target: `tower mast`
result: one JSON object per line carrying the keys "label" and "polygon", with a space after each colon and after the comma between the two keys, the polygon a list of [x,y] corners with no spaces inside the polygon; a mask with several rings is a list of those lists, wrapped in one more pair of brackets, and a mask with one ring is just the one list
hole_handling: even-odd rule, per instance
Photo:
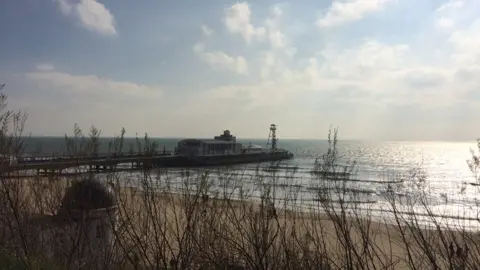
{"label": "tower mast", "polygon": [[267,149],[269,148],[270,140],[271,138],[271,152],[276,151],[277,144],[276,131],[276,126],[275,124],[271,124],[270,129],[269,137],[267,143]]}

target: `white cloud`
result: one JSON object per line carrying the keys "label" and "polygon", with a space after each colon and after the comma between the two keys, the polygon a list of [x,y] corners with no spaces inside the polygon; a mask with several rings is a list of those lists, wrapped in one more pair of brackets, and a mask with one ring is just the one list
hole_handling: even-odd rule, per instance
{"label": "white cloud", "polygon": [[248,74],[248,66],[246,61],[244,57],[239,56],[235,57],[231,57],[223,52],[208,52],[203,54],[205,61],[215,67],[216,66],[232,70],[238,73],[244,74]]}
{"label": "white cloud", "polygon": [[87,129],[93,124],[102,130],[102,135],[107,136],[118,135],[120,128],[125,127],[129,136],[134,136],[136,132],[142,134],[146,132],[151,133],[162,129],[167,130],[171,123],[167,121],[156,121],[163,117],[167,119],[172,108],[170,100],[165,97],[166,93],[163,87],[154,85],[147,85],[134,82],[122,81],[91,75],[83,75],[73,74],[57,70],[58,71],[33,71],[17,77],[29,91],[28,95],[18,96],[12,100],[11,105],[20,108],[26,108],[29,112],[29,118],[26,124],[26,133],[31,132],[35,134],[52,135],[61,135],[72,130],[73,124],[78,123],[82,128]]}
{"label": "white cloud", "polygon": [[72,3],[69,2],[71,1],[65,0],[54,0],[58,5],[60,9],[61,12],[65,15],[70,15],[72,13],[73,7]]}
{"label": "white cloud", "polygon": [[73,1],[65,0],[53,0],[56,1],[61,11],[64,15],[76,18],[81,25],[85,28],[92,31],[105,35],[117,35],[116,24],[114,17],[104,4],[100,3],[95,0],[80,0],[74,3]]}
{"label": "white cloud", "polygon": [[50,63],[41,63],[36,66],[36,68],[37,70],[42,71],[52,71],[56,68]]}
{"label": "white cloud", "polygon": [[[292,137],[310,137],[324,136],[330,124],[341,126],[341,137],[360,138],[377,138],[383,134],[388,139],[406,136],[413,138],[437,138],[454,127],[465,130],[472,118],[453,119],[454,113],[462,112],[463,108],[480,108],[477,91],[480,87],[480,20],[474,21],[475,7],[479,2],[474,0],[448,2],[437,9],[424,14],[428,24],[423,23],[416,33],[395,32],[387,39],[375,32],[375,38],[343,36],[326,40],[322,37],[317,39],[309,31],[318,27],[312,24],[299,34],[292,25],[301,20],[287,8],[273,7],[265,18],[254,17],[247,3],[236,4],[225,10],[222,18],[228,34],[234,34],[246,42],[222,48],[231,40],[222,40],[222,31],[215,31],[215,39],[208,39],[208,47],[202,41],[191,47],[197,57],[214,70],[235,72],[243,75],[239,83],[216,84],[215,80],[207,82],[211,87],[181,96],[181,102],[175,98],[167,100],[175,110],[162,110],[162,116],[174,119],[176,125],[164,125],[176,135],[210,136],[213,130],[229,127],[238,136],[267,136],[261,132],[272,122],[282,125],[282,133]],[[123,106],[135,106],[135,116],[121,115],[136,125],[138,117],[148,117],[145,106],[150,114],[155,111],[152,100],[162,99],[162,95],[151,95],[149,89],[159,90],[162,94],[162,88],[100,78],[96,76],[77,76],[47,69],[27,74],[29,81],[56,91],[69,90],[79,96],[106,101],[104,106],[112,106],[112,110],[118,110]],[[319,27],[330,27],[361,19],[374,12],[380,11],[386,4],[396,0],[334,1],[326,14],[318,22]],[[203,24],[199,30],[204,38],[212,35],[214,30]],[[108,97],[114,97],[114,93],[119,93],[121,105],[111,102]],[[437,26],[446,31],[439,35],[433,32]],[[480,114],[480,109],[471,109],[469,115]],[[291,15],[295,15],[294,22],[286,21]],[[317,125],[319,117],[328,121]],[[143,109],[145,113],[139,116],[136,112]]]}
{"label": "white cloud", "polygon": [[[417,61],[412,47],[407,44],[389,44],[373,39],[366,39],[360,43],[347,48],[338,44],[330,44],[313,56],[304,64],[299,66],[295,59],[282,58],[274,51],[265,51],[258,60],[258,64],[252,64],[250,74],[260,74],[261,80],[242,84],[220,85],[192,97],[180,111],[184,116],[193,111],[203,112],[194,116],[199,118],[206,117],[220,123],[230,121],[223,115],[228,115],[232,110],[241,111],[243,117],[256,115],[255,120],[251,125],[256,125],[268,119],[286,126],[295,127],[295,131],[290,131],[291,136],[312,137],[325,135],[313,131],[309,124],[317,120],[319,113],[331,123],[341,126],[346,136],[363,137],[384,135],[391,138],[400,135],[393,133],[383,134],[379,127],[396,128],[388,121],[409,111],[415,111],[418,115],[415,121],[402,124],[405,129],[407,125],[411,133],[428,139],[444,134],[446,123],[427,120],[431,116],[452,108],[466,102],[474,86],[480,86],[480,81],[474,82],[480,69],[457,71],[457,66],[441,66]],[[459,83],[457,77],[470,83]],[[364,123],[375,122],[375,127]],[[288,111],[295,111],[293,118]],[[422,131],[427,126],[430,132]],[[299,117],[304,121],[298,122]],[[321,130],[326,132],[327,127]]]}
{"label": "white cloud", "polygon": [[465,5],[465,0],[449,0],[448,2],[444,3],[436,9],[434,14],[435,16],[435,26],[441,30],[450,30],[454,27],[456,23],[458,11],[462,9]]}
{"label": "white cloud", "polygon": [[203,25],[201,26],[202,32],[203,34],[208,37],[209,36],[211,36],[214,32],[211,28],[205,25]]}
{"label": "white cloud", "polygon": [[[250,21],[251,13],[250,9],[247,3],[237,3],[228,8],[225,12],[224,24],[231,33],[240,33],[248,44],[256,35],[258,41],[268,41],[271,46],[271,50],[266,52],[266,58],[259,60],[259,64],[263,66],[259,68],[259,73],[261,78],[267,80],[270,76],[279,71],[280,67],[282,67],[281,58],[288,57],[292,57],[296,52],[296,48],[289,45],[287,40],[280,27],[283,11],[279,5],[274,5],[270,10],[270,16],[265,19],[263,26],[259,27],[254,26]],[[233,56],[221,51],[207,52],[204,43],[198,42],[193,46],[193,50],[199,57],[213,68],[219,70],[228,70],[245,75],[249,74],[249,66],[246,59],[241,56]],[[201,31],[205,33],[203,27]],[[276,67],[271,64],[275,63]]]}
{"label": "white cloud", "polygon": [[465,0],[450,0],[448,1],[440,6],[441,7],[437,8],[436,12],[450,12],[456,9],[458,9],[464,7],[466,3],[465,4]]}
{"label": "white cloud", "polygon": [[275,17],[278,17],[282,16],[283,12],[283,11],[279,5],[274,5],[272,9],[272,12]]}
{"label": "white cloud", "polygon": [[259,41],[263,41],[268,40],[274,49],[280,49],[285,48],[286,52],[291,53],[296,49],[294,48],[286,48],[286,40],[285,36],[279,28],[279,22],[283,13],[283,11],[279,5],[275,5],[270,9],[271,16],[266,19],[263,26],[254,26],[251,21],[251,11],[248,3],[237,3],[226,9],[224,21],[225,25],[230,32],[235,34],[240,33],[244,38],[247,43],[249,43],[255,38]]}
{"label": "white cloud", "polygon": [[274,48],[283,48],[285,45],[285,40],[284,42],[285,36],[279,31],[275,31],[270,33],[269,34],[269,39],[271,43]]}
{"label": "white cloud", "polygon": [[141,99],[145,100],[158,98],[162,97],[163,91],[161,88],[127,82],[116,81],[92,75],[73,75],[65,72],[45,70],[41,72],[34,72],[26,73],[25,76],[26,80],[36,84],[39,87],[55,89],[59,91],[67,91],[74,94],[92,96],[90,95],[101,96],[110,99]]}
{"label": "white cloud", "polygon": [[468,28],[454,31],[450,37],[449,40],[454,47],[454,53],[452,54],[452,58],[457,65],[465,67],[473,65],[478,66],[480,65],[480,19],[473,22]]}
{"label": "white cloud", "polygon": [[265,55],[260,59],[261,64],[260,73],[261,78],[264,80],[268,79],[273,72],[274,68],[279,65],[280,65],[277,60],[273,52],[267,52],[263,54]]}
{"label": "white cloud", "polygon": [[[261,80],[255,84],[223,86],[210,90],[209,95],[202,95],[204,99],[238,99],[244,102],[248,100],[248,106],[241,108],[251,110],[259,107],[278,106],[283,106],[300,95],[306,95],[317,92],[331,92],[349,85],[353,88],[366,89],[361,91],[379,92],[395,79],[394,73],[402,69],[406,62],[404,57],[409,45],[401,44],[388,45],[374,40],[366,40],[360,46],[346,49],[336,46],[327,46],[314,57],[310,58],[307,64],[294,68],[296,60],[292,56],[296,53],[296,48],[289,45],[287,37],[283,34],[280,21],[284,11],[278,6],[274,6],[271,10],[271,15],[264,21],[263,25],[272,48],[261,53],[259,58],[251,61],[249,74],[258,74]],[[204,53],[204,45],[200,43],[194,46],[194,51],[200,54],[206,62],[232,70],[238,69],[235,59],[223,53]],[[243,16],[250,25],[250,10],[246,8],[248,16]],[[359,99],[360,95],[353,95],[349,98]],[[363,95],[360,99],[366,99]]]}
{"label": "white cloud", "polygon": [[331,6],[324,16],[323,16],[317,20],[317,25],[322,28],[328,28],[340,25],[348,22],[360,20],[369,14],[382,10],[386,4],[392,1],[390,0],[334,0]]}
{"label": "white cloud", "polygon": [[232,33],[238,33],[243,36],[247,43],[251,41],[253,38],[262,39],[266,36],[266,29],[263,27],[255,27],[251,22],[251,11],[249,5],[245,2],[241,3],[237,3],[233,5],[225,10],[225,15],[224,22],[228,30]]}
{"label": "white cloud", "polygon": [[[476,65],[480,65],[480,21],[477,10],[480,8],[480,2],[473,0],[449,0],[438,7],[434,12],[435,26],[443,31],[442,33],[445,34],[447,42],[451,49],[448,56],[451,61],[451,65],[457,68],[468,68]],[[446,54],[446,49],[444,53]]]}
{"label": "white cloud", "polygon": [[[261,56],[257,70],[252,70],[252,74],[257,71],[262,79],[261,81],[253,84],[223,86],[212,89],[208,95],[202,94],[205,99],[220,100],[231,99],[249,100],[241,108],[247,110],[267,106],[273,106],[278,107],[285,106],[293,99],[299,96],[304,96],[318,92],[332,93],[348,85],[373,93],[379,93],[394,82],[396,73],[404,68],[404,54],[409,48],[404,45],[386,45],[370,39],[357,48],[345,49],[332,48],[324,50],[315,57],[310,58],[307,64],[300,68],[292,69],[286,58],[281,58],[273,51],[266,52]],[[365,99],[357,95],[350,96],[346,96],[344,101],[351,99]]]}
{"label": "white cloud", "polygon": [[220,70],[227,70],[232,71],[239,74],[248,74],[248,65],[247,61],[244,57],[240,56],[234,57],[229,55],[224,52],[218,51],[208,52],[210,51],[205,51],[205,45],[200,42],[193,45],[193,51],[205,62],[210,65],[213,69]]}
{"label": "white cloud", "polygon": [[248,74],[248,66],[247,62],[245,58],[241,56],[233,57],[221,51],[207,52],[200,51],[196,50],[197,54],[207,63],[214,69],[225,70],[229,70],[241,74]]}
{"label": "white cloud", "polygon": [[332,77],[351,80],[364,80],[368,77],[377,77],[381,74],[398,71],[405,67],[407,61],[405,53],[410,49],[407,44],[401,44],[387,45],[375,40],[366,40],[358,46],[353,48],[339,49],[335,46],[328,47],[318,53],[325,63],[321,68],[322,72]]}
{"label": "white cloud", "polygon": [[453,27],[455,23],[453,19],[452,18],[442,17],[441,17],[436,20],[436,26],[443,29],[448,29]]}
{"label": "white cloud", "polygon": [[202,53],[205,49],[205,45],[203,43],[200,42],[196,43],[193,47],[193,51],[196,53]]}
{"label": "white cloud", "polygon": [[267,19],[265,23],[267,30],[268,34],[268,38],[273,48],[277,49],[286,47],[286,38],[284,34],[282,32],[280,28],[280,22],[283,11],[278,5],[275,5],[271,10],[271,12],[272,16],[268,18]]}
{"label": "white cloud", "polygon": [[449,51],[445,50],[445,54],[449,57],[450,62],[450,66],[459,69],[471,69],[480,66],[480,19],[478,19],[478,11],[480,8],[480,2],[475,0],[449,0],[438,7],[435,11],[434,15],[436,20],[435,22],[436,26],[444,30],[448,47]]}

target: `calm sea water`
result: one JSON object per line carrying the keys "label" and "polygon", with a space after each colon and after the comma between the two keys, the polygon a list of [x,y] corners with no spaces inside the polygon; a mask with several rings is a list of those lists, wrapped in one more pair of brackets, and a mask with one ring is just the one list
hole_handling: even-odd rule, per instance
{"label": "calm sea water", "polygon": [[[443,223],[466,226],[474,226],[477,222],[468,219],[475,219],[479,212],[478,203],[479,187],[470,184],[476,181],[466,162],[471,158],[470,149],[476,150],[476,142],[398,142],[352,141],[339,141],[338,148],[343,158],[341,162],[356,161],[355,175],[351,177],[353,181],[345,182],[346,197],[359,202],[357,211],[367,211],[376,217],[389,218],[391,208],[384,197],[388,194],[389,183],[399,201],[409,201],[408,205],[402,209],[407,212],[425,213],[424,207],[415,198],[421,192],[427,193],[428,205]],[[295,159],[283,162],[281,169],[277,170],[273,178],[271,171],[262,171],[264,181],[274,183],[276,195],[280,199],[276,202],[288,207],[307,211],[318,204],[318,188],[323,185],[311,174],[315,158],[327,150],[329,142],[318,140],[279,140],[279,147],[287,149],[295,154]],[[245,190],[250,190],[254,199],[261,196],[254,186],[259,184],[254,175],[258,173],[258,165],[250,164],[235,166],[238,175],[243,176],[227,183],[219,177],[212,176],[213,186],[220,190],[226,187],[238,193],[239,185]],[[27,138],[26,153],[48,155],[54,153],[61,153],[65,151],[65,140],[61,138]],[[161,139],[153,138],[158,144],[160,149],[172,150],[180,139]],[[426,177],[423,183],[412,176],[412,169],[421,169]],[[245,144],[250,143],[265,146],[267,140],[239,140]],[[135,150],[135,139],[125,139],[125,150],[128,151],[131,146]],[[184,187],[180,180],[181,170],[170,170],[170,175],[178,175],[178,189]],[[101,152],[107,152],[109,139],[102,139]],[[157,179],[159,189],[163,182],[157,172],[152,172],[152,179]],[[266,168],[270,164],[263,164],[261,168]],[[332,199],[340,199],[335,194]],[[168,185],[172,189],[172,182]],[[291,174],[294,167],[295,173]]]}

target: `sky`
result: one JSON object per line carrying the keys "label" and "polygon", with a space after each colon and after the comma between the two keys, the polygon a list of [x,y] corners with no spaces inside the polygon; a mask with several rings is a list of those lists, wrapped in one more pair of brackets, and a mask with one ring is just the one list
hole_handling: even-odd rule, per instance
{"label": "sky", "polygon": [[87,131],[94,124],[106,136],[118,135],[123,126],[130,136],[146,133],[156,137],[212,137],[227,129],[240,138],[267,138],[270,124],[277,124],[279,138],[324,139],[331,127],[339,127],[339,139],[388,140],[473,140],[480,136],[480,12],[480,0],[333,0],[260,1],[196,0],[173,1],[147,0],[125,1],[107,0],[3,0],[0,6],[0,84],[7,84],[3,91],[9,97],[9,108],[29,112],[25,132],[32,135],[55,136],[73,132],[74,122]]}

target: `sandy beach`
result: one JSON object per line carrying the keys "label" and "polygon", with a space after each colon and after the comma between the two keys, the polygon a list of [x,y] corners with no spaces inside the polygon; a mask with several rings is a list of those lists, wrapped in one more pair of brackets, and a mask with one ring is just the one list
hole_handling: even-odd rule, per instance
{"label": "sandy beach", "polygon": [[[189,226],[195,227],[195,231],[201,236],[206,253],[215,248],[220,248],[233,254],[240,251],[254,253],[260,238],[269,243],[269,255],[285,259],[281,253],[293,249],[305,256],[312,256],[325,257],[337,268],[343,268],[347,256],[351,260],[363,260],[363,265],[369,265],[376,269],[403,269],[410,268],[407,262],[411,261],[419,265],[429,265],[429,257],[435,254],[438,265],[442,270],[449,260],[447,246],[452,240],[463,246],[462,239],[475,239],[475,234],[466,235],[461,232],[443,231],[425,228],[409,228],[407,224],[394,225],[381,222],[374,222],[365,217],[346,216],[344,221],[339,212],[327,215],[324,211],[316,213],[301,213],[288,210],[275,209],[276,215],[272,214],[258,203],[206,198],[199,196],[168,193],[148,194],[135,188],[123,188],[120,193],[122,198],[119,202],[125,216],[135,216],[140,223],[131,227],[145,228],[140,234],[149,235],[146,245],[158,243],[152,239],[153,231],[163,228],[166,235],[161,237],[171,239],[170,249],[177,250],[181,244],[180,237]],[[427,246],[432,249],[432,254],[424,251]],[[163,225],[159,226],[154,219],[161,220]],[[461,260],[452,255],[452,260]]]}
{"label": "sandy beach", "polygon": [[[265,199],[263,203],[255,201],[242,201],[210,197],[201,194],[177,193],[165,191],[143,190],[131,187],[118,187],[111,190],[116,197],[119,211],[116,227],[113,247],[118,257],[123,257],[128,265],[133,257],[139,264],[149,267],[168,264],[171,260],[191,265],[198,265],[225,262],[247,265],[249,270],[257,263],[263,263],[278,267],[282,265],[299,265],[306,261],[316,264],[327,263],[334,269],[343,269],[350,265],[364,266],[370,269],[414,269],[413,265],[418,269],[426,269],[435,264],[441,269],[448,269],[451,261],[457,264],[468,261],[473,266],[479,256],[475,243],[480,242],[480,237],[475,233],[423,227],[410,222],[402,221],[397,224],[375,221],[367,216],[342,215],[339,209],[329,208],[319,203],[317,211],[307,213],[273,207]],[[33,214],[54,214],[60,203],[69,181],[38,178],[22,180],[16,191],[19,196],[23,198],[25,210]],[[466,252],[465,244],[470,245],[469,255],[457,254],[457,244]],[[455,242],[454,247],[455,255],[449,255],[451,242]]]}

